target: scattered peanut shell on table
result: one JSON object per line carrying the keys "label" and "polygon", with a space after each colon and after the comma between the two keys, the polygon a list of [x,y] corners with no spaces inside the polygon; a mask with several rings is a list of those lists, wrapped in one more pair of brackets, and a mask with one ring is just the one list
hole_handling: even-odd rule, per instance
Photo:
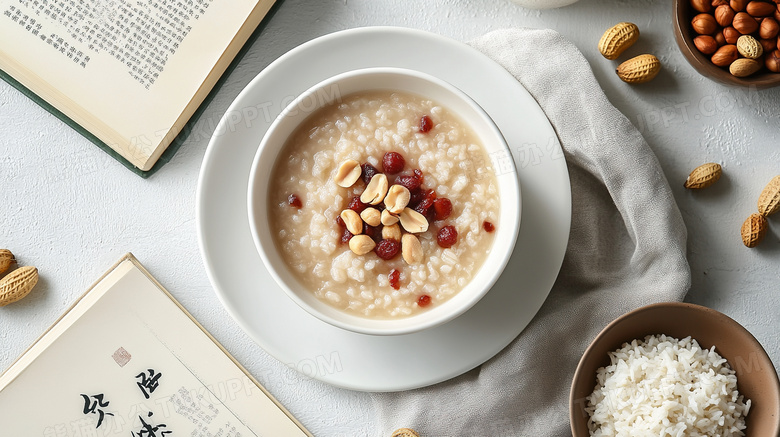
{"label": "scattered peanut shell on table", "polygon": [[762,215],[758,213],[753,213],[746,219],[741,228],[741,235],[744,245],[749,248],[755,247],[765,236],[768,226],[767,219]]}
{"label": "scattered peanut shell on table", "polygon": [[684,187],[690,189],[699,189],[709,187],[719,180],[722,174],[722,167],[716,163],[706,163],[695,168],[689,175],[684,184]]}
{"label": "scattered peanut shell on table", "polygon": [[396,430],[392,433],[391,437],[420,437],[418,433],[415,431],[411,429],[407,428],[401,428]]}
{"label": "scattered peanut shell on table", "polygon": [[30,266],[24,266],[13,271],[0,280],[0,307],[4,306],[17,301],[28,295],[38,281],[38,273],[37,268]]}
{"label": "scattered peanut shell on table", "polygon": [[628,22],[621,22],[610,28],[603,34],[598,44],[598,48],[601,54],[607,59],[613,60],[618,58],[620,54],[636,42],[639,37],[639,29],[635,24]]}
{"label": "scattered peanut shell on table", "polygon": [[616,72],[620,79],[629,84],[638,84],[648,82],[658,75],[661,68],[661,64],[657,57],[651,54],[643,54],[630,59],[624,62],[617,67]]}
{"label": "scattered peanut shell on table", "polygon": [[15,261],[15,258],[11,251],[7,249],[0,249],[0,274],[5,273]]}
{"label": "scattered peanut shell on table", "polygon": [[777,212],[780,207],[780,175],[773,178],[765,187],[760,194],[758,201],[758,211],[761,215],[766,217]]}

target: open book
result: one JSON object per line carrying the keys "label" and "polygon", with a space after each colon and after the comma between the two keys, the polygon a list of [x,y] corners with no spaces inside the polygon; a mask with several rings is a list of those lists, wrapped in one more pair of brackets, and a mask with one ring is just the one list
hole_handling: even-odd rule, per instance
{"label": "open book", "polygon": [[227,437],[270,436],[311,436],[308,432],[176,302],[129,253],[88,291],[0,377],[0,433],[4,436],[82,436],[93,435]]}
{"label": "open book", "polygon": [[179,135],[273,4],[273,0],[0,0],[0,76],[33,98],[104,149],[108,147],[141,172],[150,170],[163,152]]}

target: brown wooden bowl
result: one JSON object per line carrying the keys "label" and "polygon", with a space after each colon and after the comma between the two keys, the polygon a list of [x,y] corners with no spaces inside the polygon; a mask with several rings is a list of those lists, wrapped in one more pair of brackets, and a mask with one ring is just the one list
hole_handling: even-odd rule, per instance
{"label": "brown wooden bowl", "polygon": [[674,302],[649,305],[630,312],[613,321],[601,331],[586,350],[575,372],[570,392],[569,407],[572,437],[589,437],[587,405],[587,398],[593,391],[596,385],[597,369],[611,364],[607,353],[621,348],[624,343],[651,335],[664,334],[680,339],[691,335],[704,348],[716,347],[716,352],[726,359],[736,373],[739,392],[752,402],[746,421],[746,437],[775,437],[780,435],[780,384],[777,373],[770,359],[758,341],[740,324],[720,312],[698,305]]}
{"label": "brown wooden bowl", "polygon": [[682,53],[689,63],[702,75],[720,83],[727,85],[749,87],[754,86],[758,89],[763,89],[780,85],[780,73],[774,73],[764,69],[759,72],[744,78],[739,78],[732,75],[727,68],[721,68],[711,63],[710,56],[702,54],[694,45],[693,40],[697,35],[692,29],[691,21],[698,12],[693,9],[689,0],[675,0],[673,23],[675,39]]}

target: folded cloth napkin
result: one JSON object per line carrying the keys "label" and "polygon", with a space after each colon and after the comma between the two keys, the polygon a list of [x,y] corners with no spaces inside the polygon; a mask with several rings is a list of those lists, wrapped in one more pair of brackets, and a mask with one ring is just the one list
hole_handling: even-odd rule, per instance
{"label": "folded cloth napkin", "polygon": [[623,313],[651,303],[682,300],[690,284],[690,273],[685,254],[687,232],[666,180],[654,154],[635,127],[607,100],[582,53],[571,43],[553,30],[512,29],[495,31],[469,43],[509,70],[536,99],[557,132],[567,161],[572,189],[573,213],[570,240],[560,274],[546,302],[528,327],[507,347],[487,363],[459,377],[427,388],[397,393],[372,394],[380,421],[378,435],[389,436],[394,428],[411,427],[423,437],[497,436],[569,436],[568,396],[572,375],[585,348],[603,327]]}

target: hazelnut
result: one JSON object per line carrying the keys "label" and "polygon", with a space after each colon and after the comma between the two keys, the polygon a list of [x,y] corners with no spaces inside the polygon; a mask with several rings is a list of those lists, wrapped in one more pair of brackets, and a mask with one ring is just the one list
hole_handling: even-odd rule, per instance
{"label": "hazelnut", "polygon": [[760,38],[767,39],[772,39],[778,36],[778,33],[780,33],[780,24],[773,18],[765,18],[761,23],[759,30],[759,34]]}
{"label": "hazelnut", "polygon": [[745,12],[739,12],[734,16],[733,23],[733,27],[743,35],[749,34],[754,32],[758,29],[759,25],[758,23],[752,16]]}
{"label": "hazelnut", "polygon": [[776,73],[780,73],[780,50],[775,50],[766,54],[765,59],[765,65],[767,69],[771,71]]}
{"label": "hazelnut", "polygon": [[774,3],[769,3],[761,1],[755,1],[755,0],[748,3],[745,9],[747,13],[754,17],[762,17],[772,15],[777,8]]}
{"label": "hazelnut", "polygon": [[733,62],[738,58],[738,51],[736,45],[728,44],[721,47],[715,52],[711,58],[711,61],[716,65],[720,67],[724,67],[729,65]]}
{"label": "hazelnut", "polygon": [[714,8],[716,8],[721,5],[728,5],[730,1],[726,0],[712,0],[711,5]]}
{"label": "hazelnut", "polygon": [[760,39],[759,41],[765,53],[768,53],[776,49],[776,40],[774,39]]}
{"label": "hazelnut", "polygon": [[691,6],[696,10],[700,12],[705,13],[710,11],[712,7],[711,2],[710,0],[691,0]]}
{"label": "hazelnut", "polygon": [[730,5],[733,10],[737,12],[742,11],[745,9],[748,2],[747,0],[730,0]]}
{"label": "hazelnut", "polygon": [[723,29],[722,33],[725,39],[726,44],[736,44],[737,40],[741,34],[733,27],[730,26]]}
{"label": "hazelnut", "polygon": [[714,34],[718,27],[717,23],[712,15],[702,13],[695,16],[692,21],[692,26],[695,32],[702,35],[709,35]]}
{"label": "hazelnut", "polygon": [[720,26],[726,27],[731,25],[733,20],[735,16],[735,11],[728,5],[721,5],[716,8],[714,14],[715,19]]}
{"label": "hazelnut", "polygon": [[716,32],[714,39],[716,42],[718,47],[725,45],[727,43],[725,37],[724,37],[722,32]]}
{"label": "hazelnut", "polygon": [[693,39],[694,44],[700,52],[707,55],[711,55],[717,50],[719,46],[717,42],[713,37],[706,35],[700,35]]}

